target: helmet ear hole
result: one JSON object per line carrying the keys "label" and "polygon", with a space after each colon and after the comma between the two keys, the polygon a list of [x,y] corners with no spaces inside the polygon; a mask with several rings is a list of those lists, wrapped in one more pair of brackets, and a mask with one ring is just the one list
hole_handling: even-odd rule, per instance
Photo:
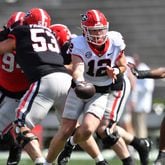
{"label": "helmet ear hole", "polygon": [[27,25],[31,24],[35,24],[44,26],[49,27],[51,24],[51,18],[49,14],[44,9],[38,8],[31,8],[33,9],[29,10],[24,18],[24,24],[29,24]]}

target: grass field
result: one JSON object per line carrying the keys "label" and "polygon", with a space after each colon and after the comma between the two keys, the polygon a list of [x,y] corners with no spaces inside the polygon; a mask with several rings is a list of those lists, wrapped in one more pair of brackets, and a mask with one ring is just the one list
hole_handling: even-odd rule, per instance
{"label": "grass field", "polygon": [[[67,164],[70,165],[95,165],[95,162],[92,160],[69,160],[71,161]],[[110,165],[122,165],[121,161],[117,159],[113,159],[108,161]],[[27,159],[23,160],[21,160],[20,165],[34,165],[31,160]],[[0,165],[5,165],[6,163],[6,161],[4,160],[1,161],[0,159]],[[138,161],[136,161],[136,165],[140,165],[140,162]],[[152,162],[150,162],[150,165],[152,165]]]}
{"label": "grass field", "polygon": [[[89,155],[83,152],[74,152],[72,155],[70,162],[69,161],[68,165],[95,165],[95,163],[89,156]],[[103,151],[103,154],[106,159],[107,161],[108,159],[109,164],[112,165],[122,165],[122,162],[116,157],[114,152],[109,150],[105,151]],[[22,156],[22,159],[20,163],[18,164],[21,165],[34,165],[34,163],[30,160],[28,155],[25,152]],[[0,153],[0,165],[6,165],[7,153],[6,154],[4,153]],[[158,151],[153,152],[153,150],[150,154],[150,161],[149,165],[152,165],[153,163],[154,158],[155,160],[156,152]],[[134,157],[136,164],[136,165],[140,165],[140,163],[138,159],[138,157],[136,154],[132,157]],[[45,151],[45,155],[46,153],[48,151]]]}

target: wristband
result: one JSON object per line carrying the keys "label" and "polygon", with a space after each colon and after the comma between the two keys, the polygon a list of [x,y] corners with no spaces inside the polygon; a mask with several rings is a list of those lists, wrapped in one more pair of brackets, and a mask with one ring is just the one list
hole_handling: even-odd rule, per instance
{"label": "wristband", "polygon": [[73,80],[76,85],[77,85],[82,82],[83,82],[85,81]]}
{"label": "wristband", "polygon": [[118,75],[120,73],[120,69],[116,67],[114,68],[113,69],[115,74]]}

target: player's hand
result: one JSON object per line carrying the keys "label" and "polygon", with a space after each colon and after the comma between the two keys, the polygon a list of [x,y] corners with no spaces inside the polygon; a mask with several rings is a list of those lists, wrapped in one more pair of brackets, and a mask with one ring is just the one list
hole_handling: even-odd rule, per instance
{"label": "player's hand", "polygon": [[11,30],[20,24],[20,21],[16,21],[15,23],[10,26],[12,27],[9,27],[3,26],[3,28],[0,32],[0,41],[2,41],[6,39],[7,39],[8,35],[11,31]]}
{"label": "player's hand", "polygon": [[107,69],[106,70],[108,76],[112,79],[112,83],[115,83],[115,81],[117,78],[114,68],[110,67],[111,66],[106,66]]}

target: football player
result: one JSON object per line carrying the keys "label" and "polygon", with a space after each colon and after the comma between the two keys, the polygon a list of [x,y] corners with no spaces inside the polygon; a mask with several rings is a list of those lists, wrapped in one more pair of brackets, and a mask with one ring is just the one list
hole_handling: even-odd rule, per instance
{"label": "football player", "polygon": [[45,159],[42,154],[38,140],[38,138],[30,131],[34,128],[36,124],[40,123],[47,114],[50,109],[53,105],[58,109],[62,111],[64,105],[62,101],[66,99],[67,92],[70,86],[71,82],[71,78],[63,64],[63,59],[60,54],[60,50],[55,37],[52,31],[48,28],[51,23],[51,19],[48,13],[44,9],[38,8],[33,8],[25,15],[22,26],[18,26],[11,30],[6,40],[0,42],[0,54],[16,51],[15,57],[17,62],[27,77],[30,83],[30,86],[22,98],[19,105],[16,110],[16,120],[7,127],[3,132],[4,133],[10,131],[14,135],[15,139],[21,146],[29,155],[36,165],[44,165]]}
{"label": "football player", "polygon": [[[62,55],[64,59],[64,63],[66,68],[69,70],[70,74],[72,74],[72,67],[71,58],[71,54],[68,53],[68,49],[72,38],[75,38],[77,35],[71,33],[69,29],[66,25],[60,24],[54,24],[50,26],[50,30],[51,28],[55,34],[58,41],[59,45],[61,49]],[[96,142],[93,137],[92,135],[86,142],[79,144],[81,147],[82,148],[94,159],[101,162],[104,160],[103,155],[102,155]],[[58,165],[63,165],[67,164],[71,155],[72,151],[74,147],[75,146],[71,147],[70,146],[68,147],[66,146],[64,150],[66,150],[65,155],[63,155],[60,157],[58,157]],[[77,125],[78,127],[78,124]]]}
{"label": "football player", "polygon": [[[2,135],[2,132],[5,127],[11,122],[15,119],[15,109],[17,108],[20,99],[28,88],[30,84],[27,78],[23,72],[20,67],[16,62],[15,57],[15,51],[10,52],[6,53],[0,55],[0,85],[0,127],[1,139],[1,143],[6,145],[9,146],[9,155],[7,163],[7,165],[10,164],[16,165],[19,163],[21,155],[21,149],[20,145],[16,143],[12,137],[9,132],[6,134]],[[25,15],[25,13],[21,11],[16,12],[12,13],[6,25],[2,31],[0,33],[0,40],[2,41],[6,39],[8,34],[11,27],[13,28],[17,26],[18,25],[20,25]]]}
{"label": "football player", "polygon": [[61,54],[64,60],[65,67],[67,68],[70,73],[71,75],[72,73],[71,57],[72,56],[68,53],[69,43],[70,45],[70,40],[74,37],[76,37],[72,35],[71,32],[67,26],[63,24],[52,24],[49,28],[54,32],[58,42],[59,46],[61,50]]}
{"label": "football player", "polygon": [[[67,48],[69,45],[70,39],[72,38],[71,34],[66,26],[61,24],[55,24],[50,26],[50,28],[54,31],[62,49],[64,59],[66,58],[68,59],[67,65],[69,62],[69,64],[71,63],[70,54],[66,53],[67,51],[68,53]],[[101,164],[104,159],[95,141],[92,136],[91,136],[86,142],[79,144],[95,161]],[[58,160],[58,164],[61,165],[67,164],[71,155],[72,150],[74,147],[67,144],[66,144],[64,149],[62,153],[59,155]],[[122,150],[125,147],[124,153],[121,157],[121,154],[117,151],[120,150],[121,150],[121,148],[119,147],[119,149],[116,149],[118,147],[114,147],[114,151],[115,149],[117,153],[117,155],[118,153],[121,159],[123,158],[123,162],[125,157],[126,159],[129,155],[128,151],[124,142],[120,138],[120,143],[118,143],[114,146],[120,146],[121,146],[121,142],[122,143]],[[126,90],[122,90],[124,91],[128,91],[123,93],[123,99],[121,100],[126,100],[127,96],[129,92],[129,83],[128,84]],[[124,104],[124,101],[121,102]],[[127,150],[127,154],[126,152]]]}
{"label": "football player", "polygon": [[[105,110],[107,106],[107,102],[109,98],[109,93],[112,88],[113,84],[117,78],[117,75],[124,72],[126,68],[126,64],[124,52],[125,45],[122,39],[117,37],[118,41],[114,42],[110,42],[111,39],[107,36],[108,26],[108,22],[105,17],[100,11],[96,10],[89,10],[86,14],[82,15],[81,23],[83,28],[83,35],[77,37],[71,40],[70,53],[72,54],[73,76],[74,81],[68,95],[63,113],[62,124],[57,134],[52,141],[49,150],[47,158],[47,162],[51,163],[55,159],[62,148],[64,144],[67,139],[73,132],[75,128],[78,119],[81,113],[85,112],[81,125],[75,130],[74,135],[71,141],[72,144],[75,144],[86,141],[96,130],[99,125],[102,118]],[[96,89],[96,94],[92,98],[86,99],[81,99],[77,97],[74,91],[74,87],[78,85],[85,81],[89,82],[94,84]],[[108,163],[104,160],[101,163],[96,161],[96,164],[103,165]],[[57,149],[52,149],[55,145]],[[89,23],[86,21],[90,19]],[[114,99],[116,98],[112,96]]]}
{"label": "football player", "polygon": [[[148,139],[140,139],[135,137],[121,128],[122,127],[117,126],[117,130],[119,129],[118,133],[119,131],[120,136],[122,136],[128,145],[133,145],[134,148],[138,151],[142,164],[145,164],[148,159],[149,149],[149,148],[151,148],[146,146],[148,141]],[[112,111],[113,115],[109,114],[111,115],[108,114],[112,112],[107,111],[105,114],[106,118],[110,116],[115,116],[109,120],[115,121],[116,124],[118,122],[123,111],[125,103],[127,99],[130,89],[130,84],[128,80],[127,76],[124,76],[124,87],[122,97],[120,97],[120,100],[117,101],[120,103],[115,106],[116,111]],[[113,146],[111,143],[105,145],[109,147],[112,146],[112,150],[113,148],[119,156],[123,163],[124,164],[129,161],[129,163],[131,163],[128,151],[122,138],[117,138],[116,142]],[[91,137],[86,142],[79,144],[92,158],[98,161],[99,160],[103,160],[103,157],[97,148],[93,138]],[[64,150],[62,151],[58,157],[58,164],[61,165],[67,164],[71,155],[72,149],[73,151],[74,146],[70,145],[69,146],[69,141],[65,146]],[[57,36],[57,38],[67,38],[64,36],[64,31],[68,30],[64,29],[65,26],[56,25],[52,25],[52,29],[56,32]],[[130,73],[130,69],[128,67],[127,72],[129,71]],[[108,141],[103,139],[103,142]],[[104,139],[108,139],[111,137],[108,137]],[[65,55],[66,57],[69,55]],[[132,74],[132,78],[134,78],[133,76]],[[113,109],[111,108],[109,107],[109,109]]]}
{"label": "football player", "polygon": [[[111,110],[111,109],[115,109],[111,112],[110,116],[115,119],[114,121],[118,120],[119,119],[122,112],[122,110],[124,108],[120,108],[121,106],[121,102],[124,106],[125,100],[124,102],[123,99],[124,97],[126,101],[126,99],[128,95],[129,91],[126,95],[126,90],[123,90],[123,91],[120,98],[122,98],[122,99],[118,99],[118,103],[116,102],[118,106],[115,107],[117,108],[114,108],[112,105],[112,108],[108,107],[107,109]],[[60,155],[58,158],[58,163],[65,164],[68,162],[68,158],[69,158],[71,153],[70,152],[72,151],[71,146],[69,148],[69,145],[66,145],[64,150]],[[124,164],[127,164],[129,162],[131,165],[131,161],[133,163],[128,152],[126,148],[125,147],[125,152],[123,152],[123,153],[125,157],[121,157],[121,160],[122,158]],[[117,137],[119,136],[113,136],[113,133],[111,139],[115,140],[114,141],[114,145],[118,141],[119,146],[118,144],[119,147],[120,145],[123,141],[121,141],[121,138]],[[139,146],[139,140],[133,138],[133,136],[131,136],[131,140],[128,142],[130,143],[132,142],[134,146],[134,142],[131,141],[136,141],[136,147],[137,145],[138,144]],[[111,32],[111,36],[115,36],[117,34],[118,36],[116,37],[120,37],[119,33]],[[120,156],[122,155],[120,150],[123,148],[118,148],[117,151]],[[121,84],[114,83],[118,85],[118,87],[119,89]],[[109,117],[109,110],[107,113],[108,119]],[[112,141],[110,142],[109,140],[109,146],[111,145]],[[109,135],[107,138],[108,139],[110,139]],[[120,113],[119,111],[118,108],[119,109],[121,109]],[[148,155],[148,149],[146,154]],[[144,152],[145,151],[147,150],[143,150],[143,154]],[[89,27],[86,27],[86,31],[87,29]],[[123,96],[127,95],[126,97]],[[89,33],[86,34],[89,35]],[[116,113],[116,114],[114,113],[115,111]],[[102,140],[105,141],[105,140],[106,139]],[[115,146],[114,150],[116,148]],[[90,151],[89,154],[91,154]],[[142,155],[141,153],[140,156]],[[98,164],[100,163],[99,161]],[[106,162],[101,162],[104,163]],[[127,84],[129,84],[128,82]],[[143,142],[145,142],[144,140]],[[110,104],[111,106],[111,103]],[[138,143],[137,142],[138,140]]]}

